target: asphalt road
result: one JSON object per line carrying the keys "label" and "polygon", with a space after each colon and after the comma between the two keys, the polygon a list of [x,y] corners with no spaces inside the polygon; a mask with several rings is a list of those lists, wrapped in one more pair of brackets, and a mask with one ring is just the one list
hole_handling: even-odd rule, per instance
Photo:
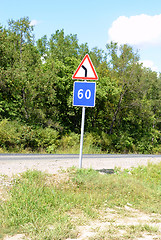
{"label": "asphalt road", "polygon": [[[61,169],[66,169],[73,166],[79,167],[79,154],[0,154],[0,174],[5,174],[11,176],[12,174],[16,174],[27,170],[28,169],[36,169],[41,171],[45,171],[49,173],[55,173]],[[91,168],[102,171],[112,171],[115,167],[119,167],[122,169],[128,168],[135,167],[139,165],[146,165],[150,162],[155,163],[161,162],[161,155],[148,155],[122,154],[124,155],[116,154],[97,154],[93,155],[89,154],[83,154],[82,168]]]}
{"label": "asphalt road", "polygon": [[[79,158],[79,154],[20,154],[14,153],[16,154],[0,154],[0,161],[3,160],[24,160],[35,160],[37,159],[42,160],[47,159],[45,160],[51,159],[55,160],[56,159],[62,160],[67,159],[72,159]],[[116,158],[161,158],[161,155],[145,154],[83,154],[83,158],[88,159],[99,158],[103,159]]]}

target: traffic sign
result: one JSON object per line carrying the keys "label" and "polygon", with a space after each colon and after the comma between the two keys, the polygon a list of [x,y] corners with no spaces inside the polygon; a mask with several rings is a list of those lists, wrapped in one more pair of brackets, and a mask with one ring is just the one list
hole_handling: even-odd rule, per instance
{"label": "traffic sign", "polygon": [[96,87],[96,83],[94,82],[76,82],[78,81],[74,82],[74,86],[73,101],[73,106],[77,106],[90,107],[94,107],[95,105],[95,99]]}
{"label": "traffic sign", "polygon": [[98,77],[94,67],[90,58],[88,54],[87,53],[78,67],[72,78],[72,79],[76,79],[93,80],[98,80]]}

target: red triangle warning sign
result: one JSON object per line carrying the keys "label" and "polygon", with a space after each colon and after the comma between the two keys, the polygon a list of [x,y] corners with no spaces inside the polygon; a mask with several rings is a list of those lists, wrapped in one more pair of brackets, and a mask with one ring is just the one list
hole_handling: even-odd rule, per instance
{"label": "red triangle warning sign", "polygon": [[76,71],[72,77],[72,79],[76,79],[93,80],[98,80],[98,77],[94,67],[90,58],[88,54],[86,54]]}

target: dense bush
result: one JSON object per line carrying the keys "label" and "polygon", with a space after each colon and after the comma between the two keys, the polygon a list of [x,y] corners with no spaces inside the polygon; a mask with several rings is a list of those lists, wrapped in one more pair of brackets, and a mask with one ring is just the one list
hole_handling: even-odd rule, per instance
{"label": "dense bush", "polygon": [[31,151],[41,151],[48,152],[50,148],[53,150],[56,148],[57,140],[59,136],[58,132],[55,130],[49,127],[42,129],[44,128],[40,128],[34,129],[33,127],[18,123],[17,121],[9,121],[6,119],[0,122],[0,143],[1,151],[3,149],[7,151],[15,152],[24,151],[22,150]]}

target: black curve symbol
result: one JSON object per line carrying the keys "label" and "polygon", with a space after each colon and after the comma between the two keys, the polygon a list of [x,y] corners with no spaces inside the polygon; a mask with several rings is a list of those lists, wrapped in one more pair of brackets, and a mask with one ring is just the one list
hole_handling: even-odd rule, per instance
{"label": "black curve symbol", "polygon": [[80,66],[85,70],[85,77],[87,77],[87,69],[84,65]]}

